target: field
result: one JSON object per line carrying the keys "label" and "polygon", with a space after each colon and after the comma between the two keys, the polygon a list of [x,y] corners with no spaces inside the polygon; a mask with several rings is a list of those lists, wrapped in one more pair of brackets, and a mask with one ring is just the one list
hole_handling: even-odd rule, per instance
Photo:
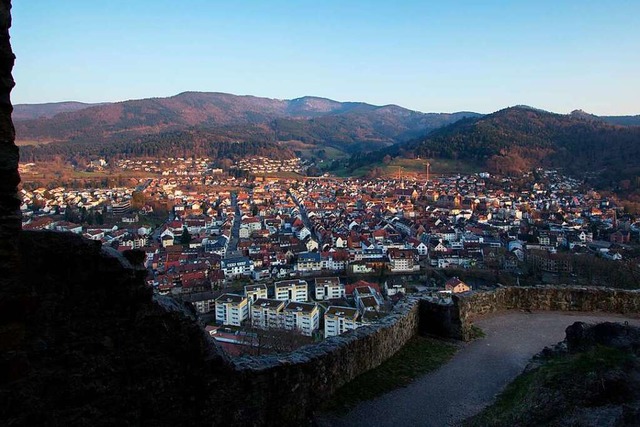
{"label": "field", "polygon": [[333,160],[347,158],[350,156],[346,152],[334,147],[327,145],[322,146],[293,140],[291,141],[281,141],[280,143],[298,154],[302,158],[309,159],[313,157],[320,161],[329,162]]}
{"label": "field", "polygon": [[18,146],[43,145],[45,145],[55,141],[51,140],[16,140],[15,143]]}
{"label": "field", "polygon": [[69,165],[55,162],[49,163],[38,163],[35,167],[23,168],[20,171],[21,183],[35,183],[41,186],[45,186],[50,183],[73,182],[79,181],[90,182],[99,182],[107,179],[111,180],[126,181],[130,179],[150,178],[157,175],[148,172],[140,171],[125,171],[119,170],[115,171],[107,170],[97,171],[91,172],[83,170],[77,170]]}
{"label": "field", "polygon": [[348,176],[361,177],[366,176],[372,172],[375,168],[379,168],[379,176],[385,178],[403,177],[408,178],[426,178],[425,166],[427,161],[431,164],[430,170],[430,174],[432,178],[443,175],[462,174],[476,173],[482,170],[466,162],[447,159],[409,159],[397,157],[391,160],[390,164],[385,164],[380,162],[361,167],[349,173],[346,169],[343,168],[334,172],[337,176]]}

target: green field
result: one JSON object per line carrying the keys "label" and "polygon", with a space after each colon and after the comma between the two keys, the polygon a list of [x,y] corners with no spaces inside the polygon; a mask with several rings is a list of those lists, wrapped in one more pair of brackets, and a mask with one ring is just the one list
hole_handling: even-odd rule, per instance
{"label": "green field", "polygon": [[425,166],[427,161],[431,164],[430,171],[431,177],[435,178],[440,175],[465,174],[476,173],[483,170],[466,162],[447,159],[411,159],[396,157],[388,165],[381,162],[374,163],[361,167],[350,172],[345,167],[332,172],[336,175],[344,177],[350,176],[361,177],[368,175],[374,168],[379,168],[381,172],[380,176],[386,178],[392,178],[397,176],[404,177],[426,177]]}
{"label": "green field", "polygon": [[285,141],[280,143],[294,151],[300,153],[300,157],[303,158],[309,159],[313,157],[317,159],[322,160],[325,162],[330,162],[334,160],[348,158],[349,156],[346,152],[334,147],[326,145],[322,146],[298,141]]}

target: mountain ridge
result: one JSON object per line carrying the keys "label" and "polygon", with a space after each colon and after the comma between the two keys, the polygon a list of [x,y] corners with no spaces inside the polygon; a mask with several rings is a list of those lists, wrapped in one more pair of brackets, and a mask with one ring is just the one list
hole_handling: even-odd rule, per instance
{"label": "mountain ridge", "polygon": [[[132,100],[93,106],[78,110],[61,112],[50,117],[14,121],[18,141],[64,144],[85,143],[117,144],[123,141],[133,141],[147,135],[168,135],[172,139],[176,132],[186,133],[197,130],[206,130],[211,143],[223,141],[274,142],[296,141],[321,146],[332,146],[343,152],[375,149],[421,136],[438,127],[477,113],[422,113],[391,104],[380,106],[359,102],[341,102],[319,97],[308,96],[287,100],[283,100],[244,95],[240,96],[219,92],[184,92],[170,97]],[[40,148],[24,149],[31,155]],[[59,147],[59,151],[69,152],[67,148]],[[57,151],[50,148],[46,152]],[[109,152],[117,151],[109,147]]]}

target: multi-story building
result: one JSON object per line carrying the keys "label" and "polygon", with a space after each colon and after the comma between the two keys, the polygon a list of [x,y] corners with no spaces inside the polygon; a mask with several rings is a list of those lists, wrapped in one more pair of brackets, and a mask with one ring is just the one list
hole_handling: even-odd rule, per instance
{"label": "multi-story building", "polygon": [[358,326],[357,320],[358,316],[358,310],[350,307],[330,306],[325,313],[324,318],[324,332],[325,338],[338,335],[350,330],[356,329]]}
{"label": "multi-story building", "polygon": [[221,266],[226,278],[232,278],[240,276],[251,276],[254,267],[252,262],[249,258],[245,257],[236,257],[222,260]]}
{"label": "multi-story building", "polygon": [[344,285],[341,284],[338,277],[327,277],[323,278],[315,278],[315,299],[318,300],[335,299],[340,298],[345,296],[345,290]]}
{"label": "multi-story building", "polygon": [[284,328],[290,330],[295,330],[299,331],[304,335],[311,336],[319,327],[320,312],[317,303],[292,302],[288,302],[284,309]]}
{"label": "multi-story building", "polygon": [[254,285],[248,285],[244,287],[245,295],[249,301],[250,304],[254,303],[258,299],[267,298],[267,286],[264,284],[256,284]]}
{"label": "multi-story building", "polygon": [[222,295],[215,300],[215,304],[216,322],[228,325],[241,326],[241,323],[249,317],[249,306],[247,298],[241,295],[227,293]]}
{"label": "multi-story building", "polygon": [[417,251],[410,249],[402,249],[390,248],[388,252],[389,262],[389,269],[393,272],[402,272],[417,271],[420,267],[416,260]]}
{"label": "multi-story building", "polygon": [[205,314],[215,310],[215,298],[213,292],[202,292],[200,293],[184,294],[182,297],[185,302],[190,302],[194,307],[198,313]]}
{"label": "multi-story building", "polygon": [[131,203],[130,200],[125,200],[118,203],[114,202],[111,205],[112,211],[114,215],[118,216],[123,215],[130,211],[131,207]]}
{"label": "multi-story building", "polygon": [[283,328],[284,319],[283,312],[285,305],[284,301],[263,298],[259,298],[251,305],[251,322],[252,326],[263,329]]}
{"label": "multi-story building", "polygon": [[304,302],[308,301],[308,285],[306,281],[302,280],[284,280],[282,281],[275,282],[274,289],[275,299],[279,300],[299,302]]}
{"label": "multi-story building", "polygon": [[367,312],[378,312],[384,301],[381,295],[374,289],[369,286],[358,286],[354,291],[353,295],[357,306],[359,310],[363,315]]}
{"label": "multi-story building", "polygon": [[298,254],[298,258],[296,268],[298,271],[303,272],[321,271],[322,265],[321,257],[319,253],[311,252],[303,252]]}

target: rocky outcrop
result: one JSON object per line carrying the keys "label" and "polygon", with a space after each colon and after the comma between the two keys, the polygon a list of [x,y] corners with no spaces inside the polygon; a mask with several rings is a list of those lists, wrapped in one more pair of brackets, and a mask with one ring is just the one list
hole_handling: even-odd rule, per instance
{"label": "rocky outcrop", "polygon": [[597,346],[604,346],[627,351],[640,355],[640,328],[631,326],[626,323],[621,323],[605,322],[593,325],[582,322],[576,322],[566,328],[566,337],[565,341],[568,351],[573,352],[587,351]]}
{"label": "rocky outcrop", "polygon": [[498,398],[496,403],[463,424],[469,426],[537,426],[541,425],[558,426],[577,426],[610,427],[637,426],[640,416],[640,328],[618,323],[607,322],[593,325],[580,322],[576,322],[566,329],[566,339],[552,348],[547,348],[535,357],[525,370]]}

